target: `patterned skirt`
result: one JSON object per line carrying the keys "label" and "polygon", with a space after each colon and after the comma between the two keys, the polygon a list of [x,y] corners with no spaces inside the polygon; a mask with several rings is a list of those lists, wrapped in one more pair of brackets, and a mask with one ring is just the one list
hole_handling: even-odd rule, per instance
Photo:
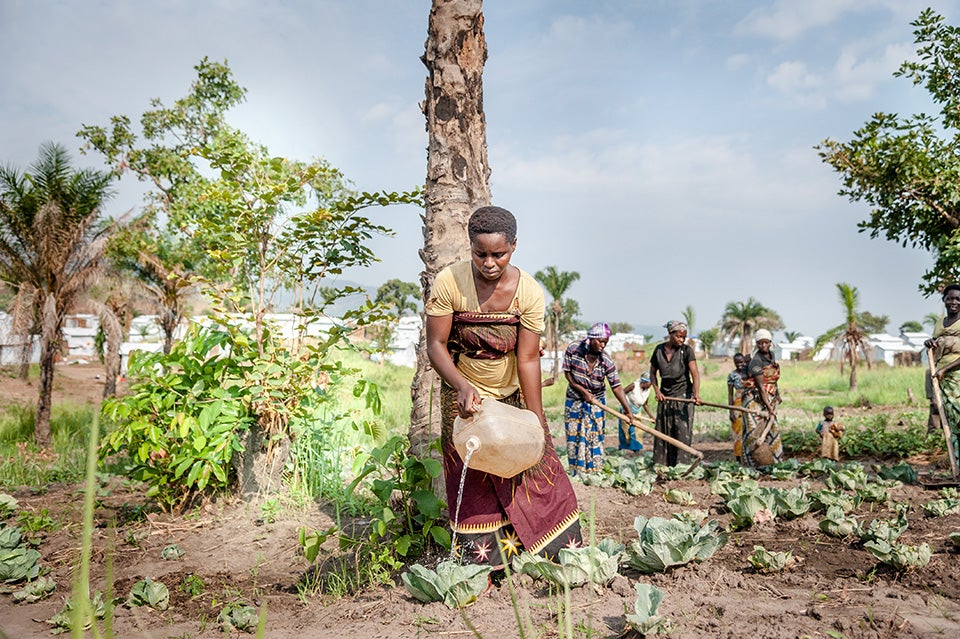
{"label": "patterned skirt", "polygon": [[[536,465],[512,478],[504,478],[470,468],[466,472],[458,520],[450,522],[455,538],[454,554],[464,563],[490,564],[498,569],[524,549],[554,560],[561,548],[582,546],[578,506],[572,486],[558,458],[549,433],[545,430],[545,454]],[[463,461],[452,442],[452,428],[456,413],[456,391],[444,383],[441,387],[441,439],[448,508],[452,518],[457,514],[457,499],[464,468]],[[522,408],[519,391],[501,401]]]}
{"label": "patterned skirt", "polygon": [[569,470],[573,476],[583,473],[599,472],[602,468],[604,441],[604,414],[601,408],[587,402],[566,398],[564,416]]}

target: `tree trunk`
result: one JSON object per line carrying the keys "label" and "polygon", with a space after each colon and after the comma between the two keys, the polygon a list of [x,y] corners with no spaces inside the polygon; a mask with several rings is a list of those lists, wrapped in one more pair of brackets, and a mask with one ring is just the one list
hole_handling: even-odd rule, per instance
{"label": "tree trunk", "polygon": [[117,379],[120,373],[121,364],[120,347],[123,337],[123,329],[121,321],[113,309],[106,306],[100,314],[100,322],[106,336],[106,350],[104,358],[105,370],[105,383],[103,397],[105,399],[116,394]]}
{"label": "tree trunk", "polygon": [[[467,220],[475,208],[490,204],[489,179],[482,95],[482,74],[487,52],[483,31],[482,0],[433,0],[428,26],[428,35],[422,60],[428,70],[425,101],[422,106],[427,121],[428,147],[425,212],[423,216],[424,243],[419,254],[425,266],[419,277],[425,302],[428,298],[436,274],[443,268],[469,255],[469,243],[466,231]],[[439,381],[429,362],[426,351],[425,328],[422,328],[417,353],[417,368],[411,387],[413,403],[409,435],[411,452],[422,456],[439,434]]]}
{"label": "tree trunk", "polygon": [[51,438],[51,423],[52,395],[56,355],[59,349],[60,341],[60,330],[62,322],[52,295],[47,295],[42,311],[42,320],[40,366],[40,378],[37,410],[35,419],[34,436],[35,443],[42,448],[49,446]]}

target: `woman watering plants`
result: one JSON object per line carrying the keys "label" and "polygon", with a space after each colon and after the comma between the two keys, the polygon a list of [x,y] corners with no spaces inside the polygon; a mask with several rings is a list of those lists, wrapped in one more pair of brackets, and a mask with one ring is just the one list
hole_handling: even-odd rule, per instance
{"label": "woman watering plants", "polygon": [[[656,421],[657,430],[688,445],[692,442],[692,428],[695,404],[667,400],[668,397],[694,400],[700,404],[699,390],[700,380],[694,349],[686,343],[688,328],[683,321],[670,321],[665,326],[668,331],[668,339],[656,347],[651,357],[650,380],[658,402]],[[690,462],[689,455],[657,437],[654,441],[654,463],[671,466]]]}
{"label": "woman watering plants", "polygon": [[960,435],[960,320],[960,284],[950,284],[943,289],[942,298],[946,312],[945,318],[938,319],[933,332],[933,338],[925,342],[926,348],[933,348],[935,367],[935,376],[939,383],[944,414],[949,426],[953,454],[960,464],[960,449],[958,439]]}
{"label": "woman watering plants", "polygon": [[467,222],[472,259],[453,264],[439,273],[425,307],[427,351],[431,363],[441,379],[441,439],[448,507],[454,512],[464,463],[451,441],[455,416],[466,418],[475,412],[482,398],[490,398],[535,412],[544,428],[545,450],[539,463],[509,479],[467,468],[458,521],[452,524],[458,544],[454,551],[462,561],[502,567],[501,550],[508,560],[522,549],[554,559],[560,547],[581,544],[578,507],[573,489],[558,459],[547,426],[542,404],[539,343],[544,324],[544,297],[540,285],[531,276],[510,263],[516,247],[516,219],[507,209],[489,206],[477,209]]}
{"label": "woman watering plants", "polygon": [[745,465],[752,467],[764,466],[782,460],[783,448],[776,419],[776,410],[781,400],[778,388],[780,368],[775,359],[772,348],[772,334],[767,329],[758,329],[755,334],[756,350],[748,364],[746,373],[742,379],[743,384],[742,405],[744,409],[760,410],[765,411],[765,415],[755,413],[744,413],[742,459]]}

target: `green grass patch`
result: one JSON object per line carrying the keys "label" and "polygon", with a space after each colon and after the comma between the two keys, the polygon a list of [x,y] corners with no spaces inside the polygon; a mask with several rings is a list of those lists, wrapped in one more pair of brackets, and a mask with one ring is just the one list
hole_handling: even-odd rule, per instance
{"label": "green grass patch", "polygon": [[89,407],[79,407],[71,405],[54,406],[51,419],[51,449],[43,452],[33,444],[35,406],[15,405],[6,407],[0,419],[0,487],[32,486],[37,487],[56,482],[77,482],[83,478],[85,465],[85,450],[93,418],[93,410]]}

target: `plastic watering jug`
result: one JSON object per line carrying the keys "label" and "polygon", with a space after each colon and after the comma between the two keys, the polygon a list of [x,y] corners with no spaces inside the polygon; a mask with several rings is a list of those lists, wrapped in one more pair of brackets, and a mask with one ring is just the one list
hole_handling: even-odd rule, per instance
{"label": "plastic watering jug", "polygon": [[512,477],[540,462],[544,448],[544,430],[537,415],[531,411],[517,408],[490,398],[484,398],[476,412],[468,418],[456,417],[453,427],[453,444],[463,460],[468,460],[468,467],[506,478]]}

